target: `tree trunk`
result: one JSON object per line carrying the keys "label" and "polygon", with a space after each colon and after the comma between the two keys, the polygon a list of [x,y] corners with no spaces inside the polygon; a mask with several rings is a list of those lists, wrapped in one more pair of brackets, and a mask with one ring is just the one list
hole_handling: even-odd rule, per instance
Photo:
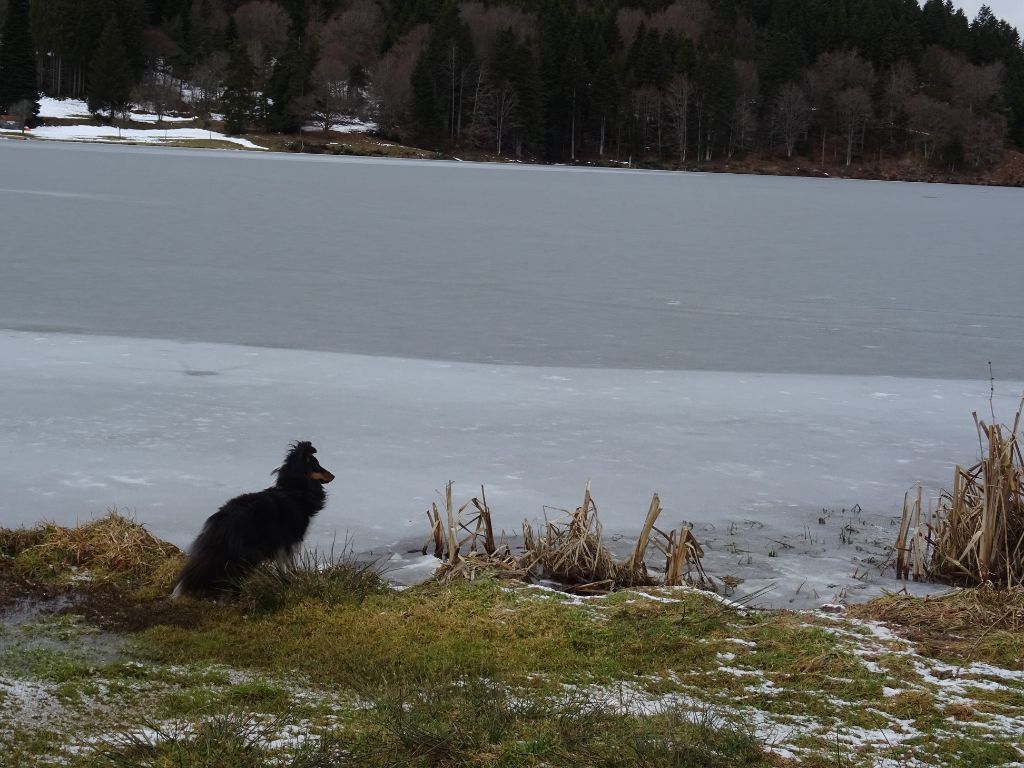
{"label": "tree trunk", "polygon": [[576,108],[575,104],[576,100],[576,88],[573,86],[572,97],[571,135],[571,160],[575,162],[576,158],[576,152],[575,148],[576,140]]}

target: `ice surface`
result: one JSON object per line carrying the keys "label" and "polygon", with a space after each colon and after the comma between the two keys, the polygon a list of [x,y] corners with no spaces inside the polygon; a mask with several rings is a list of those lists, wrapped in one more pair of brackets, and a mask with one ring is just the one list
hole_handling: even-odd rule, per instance
{"label": "ice surface", "polygon": [[996,366],[996,415],[1010,419],[1024,380],[1020,190],[409,162],[351,161],[276,155],[0,142],[0,329],[0,497],[0,524],[83,520],[112,506],[130,509],[158,535],[186,545],[205,518],[230,496],[265,486],[291,439],[312,439],[337,479],[310,542],[325,547],[352,537],[356,550],[395,554],[395,577],[409,582],[429,571],[429,561],[408,554],[427,536],[425,510],[449,478],[464,501],[484,482],[499,525],[511,530],[551,506],[573,508],[590,478],[605,528],[625,548],[641,525],[652,491],[661,493],[665,526],[693,522],[711,575],[743,577],[740,595],[767,588],[759,603],[796,606],[863,597],[899,585],[878,574],[877,561],[893,535],[904,492],[920,481],[932,493],[978,452],[970,411],[989,412],[988,360]]}
{"label": "ice surface", "polygon": [[1024,189],[552,168],[73,145],[42,142],[0,142],[0,252],[6,254],[0,286],[0,327],[172,338],[449,360],[577,367],[652,368],[986,378],[991,360],[999,380],[1024,380],[1023,286]]}
{"label": "ice surface", "polygon": [[[824,602],[845,589],[853,599],[864,585],[898,587],[864,562],[890,543],[904,492],[916,481],[933,490],[951,477],[951,462],[968,459],[977,451],[969,411],[987,407],[988,382],[840,376],[552,368],[454,363],[224,345],[7,331],[0,334],[4,403],[0,416],[1,521],[6,525],[30,524],[43,517],[70,524],[115,506],[131,510],[157,534],[185,546],[211,512],[232,495],[266,486],[290,439],[313,439],[323,464],[337,474],[326,510],[315,520],[310,542],[326,548],[352,538],[357,552],[396,553],[395,569],[408,569],[404,580],[423,574],[422,560],[405,557],[427,537],[425,511],[448,478],[464,501],[484,482],[498,525],[515,530],[524,517],[541,518],[544,505],[572,508],[589,478],[608,534],[636,535],[653,491],[661,493],[664,526],[692,522],[707,550],[710,573],[745,577],[744,591],[777,585],[762,601],[785,605]],[[1015,403],[1002,385],[995,406],[1006,413]],[[844,525],[852,527],[851,544],[842,544]]]}

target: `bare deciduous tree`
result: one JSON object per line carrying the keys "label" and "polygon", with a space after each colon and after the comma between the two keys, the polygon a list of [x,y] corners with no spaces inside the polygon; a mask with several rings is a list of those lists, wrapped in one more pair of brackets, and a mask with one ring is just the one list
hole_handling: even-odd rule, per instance
{"label": "bare deciduous tree", "polygon": [[627,46],[633,41],[641,24],[646,24],[648,20],[647,15],[644,11],[638,8],[625,7],[619,10],[616,18],[616,22],[621,38],[625,42]]}
{"label": "bare deciduous tree", "polygon": [[502,154],[505,137],[515,126],[515,118],[519,103],[518,95],[512,84],[506,80],[493,86],[490,90],[490,100],[495,130],[495,138],[496,152],[499,156]]}
{"label": "bare deciduous tree", "polygon": [[228,54],[218,50],[192,68],[191,79],[193,86],[192,101],[193,107],[199,114],[208,115],[213,112],[220,100],[227,68]]}
{"label": "bare deciduous tree", "polygon": [[984,66],[976,66],[964,60],[958,60],[953,71],[951,101],[955,106],[963,106],[970,112],[983,111],[1002,86],[1004,68],[1002,62],[997,62]]}
{"label": "bare deciduous tree", "polygon": [[318,62],[312,73],[312,118],[327,132],[335,122],[350,106],[347,80],[348,70],[342,61],[324,57]]}
{"label": "bare deciduous tree", "polygon": [[689,112],[690,103],[693,95],[693,85],[690,79],[684,74],[678,74],[673,77],[665,91],[664,97],[666,114],[672,129],[680,165],[686,164],[688,150],[688,134]]}
{"label": "bare deciduous tree", "polygon": [[378,3],[373,0],[354,0],[345,10],[331,17],[318,32],[318,39],[322,56],[341,63],[348,72],[354,65],[369,70],[376,63],[380,41],[385,26]]}
{"label": "bare deciduous tree", "polygon": [[810,116],[810,108],[806,95],[800,86],[792,82],[788,82],[781,86],[776,97],[773,112],[773,132],[785,143],[787,157],[792,157],[797,141],[806,132]]}
{"label": "bare deciduous tree", "polygon": [[662,32],[673,32],[696,41],[700,39],[711,16],[711,10],[708,0],[677,0],[663,10],[652,13],[647,25]]}
{"label": "bare deciduous tree", "polygon": [[277,3],[270,0],[250,0],[235,11],[234,18],[240,39],[245,46],[250,58],[258,71],[283,52],[288,41],[289,19],[287,12]]}
{"label": "bare deciduous tree", "polygon": [[916,77],[912,65],[906,60],[900,60],[893,65],[885,79],[882,120],[889,133],[889,143],[893,146],[896,142],[896,127],[902,115],[906,114],[906,106],[909,99],[913,94],[916,84]]}
{"label": "bare deciduous tree", "polygon": [[162,68],[165,62],[169,61],[180,52],[180,48],[163,29],[155,27],[150,27],[143,31],[143,50],[148,66]]}
{"label": "bare deciduous tree", "polygon": [[733,111],[728,152],[730,157],[738,150],[747,150],[757,129],[757,111],[760,82],[756,65],[753,61],[735,60],[734,65],[737,87],[737,94]]}
{"label": "bare deciduous tree", "polygon": [[858,134],[862,135],[868,120],[872,114],[872,106],[870,97],[863,87],[855,87],[843,90],[836,98],[836,113],[839,124],[846,137],[847,142],[846,155],[846,166],[851,165],[854,141]]}
{"label": "bare deciduous tree", "polygon": [[411,82],[412,73],[419,57],[427,44],[430,31],[428,25],[420,25],[414,28],[388,51],[374,69],[371,88],[371,97],[374,103],[377,122],[383,132],[394,132],[400,127],[403,116],[409,105],[412,93]]}
{"label": "bare deciduous tree", "polygon": [[157,116],[157,125],[161,124],[164,116],[169,109],[180,100],[180,92],[177,84],[173,82],[169,76],[154,70],[147,70],[141,81],[133,90],[133,101],[137,104],[152,111]]}
{"label": "bare deciduous tree", "polygon": [[460,7],[461,17],[468,27],[477,58],[482,61],[488,61],[493,53],[494,41],[497,33],[502,30],[510,30],[520,40],[526,40],[534,33],[536,22],[535,15],[505,6],[488,6],[477,0],[463,3]]}
{"label": "bare deciduous tree", "polygon": [[632,90],[632,106],[634,120],[639,131],[640,140],[645,149],[651,142],[651,137],[654,133],[654,142],[659,155],[661,151],[661,133],[662,101],[661,94],[655,86],[649,85]]}
{"label": "bare deciduous tree", "polygon": [[949,141],[952,124],[952,110],[948,104],[923,94],[916,94],[907,101],[908,131],[914,148],[922,153],[927,160],[936,149]]}
{"label": "bare deciduous tree", "polygon": [[965,117],[965,123],[962,136],[965,160],[976,168],[994,164],[1000,160],[1003,153],[1007,128],[1006,119],[1000,114],[984,117],[969,113]]}
{"label": "bare deciduous tree", "polygon": [[821,163],[825,162],[827,137],[845,130],[844,120],[838,109],[839,95],[851,89],[863,89],[866,93],[874,82],[874,70],[872,64],[860,56],[856,49],[842,49],[821,54],[805,77],[806,91],[810,98],[813,120],[821,134]]}
{"label": "bare deciduous tree", "polygon": [[856,49],[844,49],[821,54],[815,63],[814,70],[819,74],[823,86],[835,92],[855,87],[870,88],[874,78],[874,70],[872,64],[860,56]]}

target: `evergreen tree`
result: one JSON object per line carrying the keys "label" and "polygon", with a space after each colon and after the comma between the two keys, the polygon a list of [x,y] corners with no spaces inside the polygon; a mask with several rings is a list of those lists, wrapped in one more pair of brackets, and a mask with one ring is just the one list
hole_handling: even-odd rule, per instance
{"label": "evergreen tree", "polygon": [[539,16],[539,73],[544,119],[544,153],[548,159],[560,159],[571,155],[574,122],[578,98],[581,72],[579,47],[577,43],[578,31],[578,12],[575,2],[543,3]]}
{"label": "evergreen tree", "polygon": [[519,116],[520,126],[516,141],[516,153],[521,154],[524,149],[539,150],[544,133],[545,121],[542,100],[543,85],[536,60],[531,49],[526,43],[518,42],[514,55],[514,71],[518,86]]}
{"label": "evergreen tree", "polygon": [[[254,67],[242,44],[236,38],[229,50],[229,58],[225,78],[225,88],[222,99],[225,118],[225,131],[232,135],[242,133],[249,122],[254,103],[253,95]],[[233,21],[228,31],[234,28]]]}
{"label": "evergreen tree", "polygon": [[275,62],[268,86],[268,93],[271,103],[267,118],[267,130],[275,132],[292,133],[299,131],[312,107],[310,92],[310,77],[316,62],[315,53],[311,46],[303,44],[293,38],[284,54]]}
{"label": "evergreen tree", "polygon": [[88,88],[88,106],[91,112],[97,113],[104,109],[109,110],[112,119],[116,111],[124,111],[128,107],[133,80],[131,66],[123,41],[121,29],[116,16],[111,16],[104,28],[90,66]]}
{"label": "evergreen tree", "polygon": [[131,82],[136,82],[140,79],[146,64],[146,58],[144,42],[145,19],[142,10],[144,4],[134,0],[115,0],[112,4],[113,13],[116,15],[121,32],[122,41],[131,73]]}
{"label": "evergreen tree", "polygon": [[444,134],[448,141],[457,143],[460,138],[464,119],[468,117],[472,102],[467,96],[467,91],[477,71],[477,63],[472,38],[467,24],[460,18],[458,8],[453,2],[443,8],[437,21],[432,27],[427,56],[433,67],[434,90],[438,98],[438,109],[443,116]]}
{"label": "evergreen tree", "polygon": [[196,61],[196,43],[193,28],[193,22],[191,10],[191,2],[184,4],[182,11],[179,17],[179,38],[180,52],[178,64],[185,69]]}
{"label": "evergreen tree", "polygon": [[0,113],[5,112],[18,102],[27,101],[30,105],[31,118],[38,114],[38,92],[35,53],[29,21],[29,0],[9,0],[7,16],[0,42]]}
{"label": "evergreen tree", "polygon": [[805,53],[798,34],[792,30],[782,32],[769,31],[764,52],[759,64],[762,92],[762,103],[766,105],[773,103],[777,89],[784,83],[798,80],[806,63]]}
{"label": "evergreen tree", "polygon": [[411,117],[412,121],[412,129],[417,141],[428,147],[436,147],[440,146],[443,123],[440,103],[437,95],[434,74],[435,64],[432,59],[429,48],[418,57],[411,77],[412,99]]}
{"label": "evergreen tree", "polygon": [[[56,95],[88,95],[95,109],[121,108],[128,99],[124,82],[138,81],[146,66],[143,39],[153,70],[172,62],[181,77],[193,77],[184,66],[202,62],[206,91],[222,93],[229,132],[252,126],[287,132],[300,126],[311,103],[309,83],[319,44],[323,54],[350,72],[347,88],[359,110],[379,105],[390,114],[387,125],[424,147],[498,144],[502,153],[524,152],[549,159],[587,159],[629,149],[639,162],[648,162],[671,143],[698,150],[703,161],[735,151],[734,134],[739,129],[743,149],[772,151],[772,124],[780,89],[789,82],[813,97],[815,126],[822,129],[815,154],[825,159],[835,130],[833,104],[846,87],[835,74],[810,65],[830,54],[854,50],[873,64],[877,79],[856,85],[868,93],[874,112],[885,115],[883,132],[863,123],[858,137],[864,157],[876,151],[936,153],[944,167],[976,165],[998,155],[1004,135],[1024,146],[1024,54],[1019,33],[985,6],[970,23],[955,0],[693,0],[482,0],[272,0],[289,14],[288,46],[255,71],[242,46],[267,33],[280,43],[281,13],[270,31],[243,24],[241,39],[233,16],[246,0],[0,0],[10,12],[0,47],[0,107],[10,107],[12,80],[29,82],[39,61],[39,82]],[[961,115],[960,99],[974,87],[985,91],[983,112]],[[685,110],[670,112],[667,105],[678,102],[681,77]],[[120,32],[120,50],[109,28],[112,18]],[[34,100],[35,80],[19,91]],[[687,14],[685,9],[706,6],[709,13]],[[370,41],[355,55],[353,39]],[[360,98],[365,89],[375,93],[368,102]],[[943,135],[925,142],[914,136]],[[946,139],[962,134],[960,146]],[[682,129],[670,141],[668,128]]]}

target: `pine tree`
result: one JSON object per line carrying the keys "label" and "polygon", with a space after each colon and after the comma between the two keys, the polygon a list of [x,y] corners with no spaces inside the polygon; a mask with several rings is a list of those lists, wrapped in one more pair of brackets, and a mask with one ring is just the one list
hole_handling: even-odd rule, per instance
{"label": "pine tree", "polygon": [[31,118],[38,114],[38,93],[35,54],[29,20],[29,0],[10,0],[0,45],[0,113],[5,112],[19,102],[27,101],[30,105]]}
{"label": "pine tree", "polygon": [[[254,103],[252,91],[254,76],[254,67],[242,44],[236,38],[230,47],[225,82],[225,90],[223,96],[223,106],[225,117],[225,131],[232,135],[243,133],[249,120]],[[233,21],[228,30],[233,30],[234,26]]]}
{"label": "pine tree", "polygon": [[441,108],[437,94],[434,73],[436,65],[429,49],[419,56],[411,76],[412,102],[411,114],[414,133],[417,141],[428,147],[437,147],[441,144],[442,123]]}
{"label": "pine tree", "polygon": [[315,52],[311,45],[305,45],[293,38],[284,54],[275,62],[268,86],[268,94],[272,103],[267,118],[267,129],[274,132],[292,133],[300,131],[311,109],[310,88],[310,77],[316,62]]}
{"label": "pine tree", "polygon": [[125,50],[121,29],[116,16],[112,16],[107,22],[90,65],[88,89],[88,106],[91,112],[96,113],[108,108],[112,119],[116,111],[123,111],[128,107],[133,81],[131,63]]}

